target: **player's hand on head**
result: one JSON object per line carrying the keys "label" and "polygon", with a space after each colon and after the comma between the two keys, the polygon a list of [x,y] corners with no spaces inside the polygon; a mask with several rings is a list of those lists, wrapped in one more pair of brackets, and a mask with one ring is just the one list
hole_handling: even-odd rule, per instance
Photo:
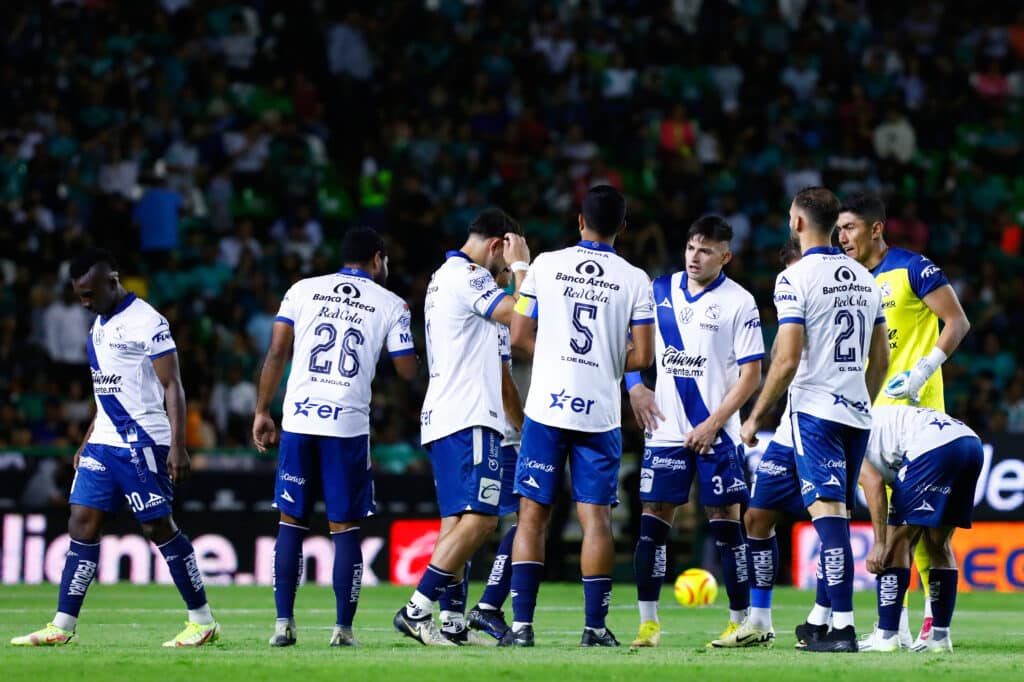
{"label": "player's hand on head", "polygon": [[167,464],[168,473],[173,483],[180,483],[189,477],[191,469],[190,457],[187,451],[183,445],[172,445],[168,451]]}
{"label": "player's hand on head", "polygon": [[252,435],[255,446],[260,453],[266,453],[269,446],[277,443],[277,429],[273,419],[267,414],[256,414],[253,425]]}
{"label": "player's hand on head", "polygon": [[656,431],[658,427],[658,419],[665,422],[665,417],[656,404],[654,391],[641,384],[637,384],[629,390],[630,404],[636,420],[647,433]]}
{"label": "player's hand on head", "polygon": [[740,436],[743,443],[749,447],[755,447],[759,442],[756,435],[758,430],[758,423],[750,417],[741,424]]}
{"label": "player's hand on head", "polygon": [[507,264],[509,264],[519,261],[530,263],[530,252],[525,239],[522,235],[507,232],[504,236],[503,256]]}

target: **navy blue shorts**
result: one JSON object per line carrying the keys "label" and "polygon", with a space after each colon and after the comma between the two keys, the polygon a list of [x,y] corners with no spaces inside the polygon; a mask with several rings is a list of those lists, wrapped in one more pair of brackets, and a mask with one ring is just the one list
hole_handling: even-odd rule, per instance
{"label": "navy blue shorts", "polygon": [[275,487],[275,506],[283,513],[298,519],[305,519],[311,512],[319,490],[323,491],[328,521],[339,523],[355,521],[372,515],[375,511],[374,488],[369,451],[369,436],[340,437],[299,434],[283,431],[280,439],[278,471]]}
{"label": "navy blue shorts", "polygon": [[800,481],[796,468],[794,449],[771,440],[755,471],[751,492],[750,507],[772,510],[780,510],[792,515],[800,515],[805,509],[801,491]]}
{"label": "navy blue shorts", "polygon": [[166,465],[169,446],[153,446],[117,447],[87,443],[81,454],[71,490],[70,504],[91,507],[114,515],[127,502],[140,523],[171,515],[174,490]]}
{"label": "navy blue shorts", "polygon": [[799,475],[804,506],[808,507],[818,499],[844,502],[849,510],[854,509],[859,475],[871,429],[863,429],[823,419],[801,412],[793,412],[791,417],[797,471]]}
{"label": "navy blue shorts", "polygon": [[519,496],[514,493],[515,474],[519,450],[519,446],[510,445],[501,447],[501,493],[498,513],[502,516],[513,513],[517,513],[519,509]]}
{"label": "navy blue shorts", "polygon": [[677,505],[685,504],[688,500],[693,479],[696,474],[700,485],[700,503],[705,506],[727,506],[733,504],[745,504],[749,499],[749,493],[739,452],[735,446],[722,444],[714,447],[711,453],[700,455],[688,448],[680,446],[645,447],[641,468],[640,499],[644,502],[662,502]]}
{"label": "navy blue shorts", "polygon": [[977,437],[965,436],[919,456],[910,462],[906,456],[893,484],[888,523],[892,525],[911,525],[935,528],[946,526],[971,528],[975,489],[984,460],[982,443]]}
{"label": "navy blue shorts", "polygon": [[515,493],[544,505],[552,505],[562,487],[562,479],[567,459],[569,463],[574,501],[598,505],[617,505],[618,474],[621,460],[621,432],[619,428],[597,433],[574,431],[544,425],[525,417],[515,480]]}
{"label": "navy blue shorts", "polygon": [[453,516],[469,511],[490,515],[498,515],[501,498],[501,434],[490,428],[477,426],[461,430],[432,442],[428,445],[441,517]]}

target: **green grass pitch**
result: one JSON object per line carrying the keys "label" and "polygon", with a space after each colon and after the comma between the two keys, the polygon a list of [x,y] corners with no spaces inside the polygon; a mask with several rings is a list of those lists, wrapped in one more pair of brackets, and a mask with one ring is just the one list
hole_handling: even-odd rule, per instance
{"label": "green grass pitch", "polygon": [[[776,648],[769,650],[707,650],[703,644],[720,632],[727,618],[722,594],[718,606],[687,610],[675,604],[667,587],[662,606],[663,646],[630,654],[628,646],[639,624],[630,584],[617,584],[608,624],[626,646],[618,649],[578,649],[582,620],[582,590],[578,584],[543,584],[537,614],[537,648],[509,650],[486,648],[428,649],[391,631],[391,618],[410,590],[388,586],[365,588],[354,628],[363,646],[358,649],[332,649],[327,646],[334,620],[333,594],[328,587],[303,586],[297,599],[298,646],[274,650],[267,645],[274,617],[272,590],[264,587],[208,587],[209,598],[223,629],[220,643],[196,650],[166,650],[159,645],[179,630],[185,614],[174,587],[116,585],[91,587],[74,643],[58,649],[16,649],[7,644],[10,638],[43,626],[52,615],[56,599],[56,586],[0,586],[0,680],[41,682],[126,680],[133,682],[203,681],[216,682],[312,682],[316,680],[382,680],[386,682],[455,682],[503,680],[632,680],[793,680],[882,682],[912,680],[1024,680],[1024,594],[973,593],[960,595],[953,625],[955,652],[951,655],[899,653],[842,655],[811,654],[794,651],[792,629],[805,615],[814,595],[787,588],[775,591]],[[860,592],[856,598],[859,632],[866,633],[874,620],[874,595]],[[920,594],[914,595],[912,625],[919,625]],[[478,584],[470,599],[479,596]]]}

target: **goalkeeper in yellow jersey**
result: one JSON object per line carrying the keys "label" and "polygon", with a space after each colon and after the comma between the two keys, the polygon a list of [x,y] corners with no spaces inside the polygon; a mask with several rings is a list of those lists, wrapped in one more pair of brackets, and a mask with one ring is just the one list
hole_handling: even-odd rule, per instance
{"label": "goalkeeper in yellow jersey", "polygon": [[[882,291],[884,312],[889,333],[890,363],[885,389],[875,401],[875,405],[907,404],[945,411],[941,365],[957,348],[971,326],[956,294],[942,270],[924,255],[888,246],[884,238],[885,204],[876,196],[858,193],[844,200],[837,224],[838,241],[845,253],[859,262],[871,271]],[[919,544],[915,552],[915,562],[927,595],[929,564],[928,556]],[[929,597],[925,603],[924,619],[917,644],[929,638],[932,620]],[[901,644],[909,645],[910,634],[905,601],[900,624]]]}

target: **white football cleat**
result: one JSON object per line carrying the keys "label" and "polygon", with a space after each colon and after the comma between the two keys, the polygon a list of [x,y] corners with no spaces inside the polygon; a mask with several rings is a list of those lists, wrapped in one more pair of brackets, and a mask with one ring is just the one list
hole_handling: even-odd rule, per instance
{"label": "white football cleat", "polygon": [[901,648],[900,643],[900,638],[898,634],[893,634],[887,637],[883,636],[883,631],[876,627],[872,633],[862,638],[858,644],[859,650],[863,652],[872,652],[889,653],[897,651]]}
{"label": "white football cleat", "polygon": [[764,629],[753,625],[748,618],[735,629],[710,643],[712,648],[736,648],[759,647],[769,648],[773,647],[775,639],[774,629]]}

